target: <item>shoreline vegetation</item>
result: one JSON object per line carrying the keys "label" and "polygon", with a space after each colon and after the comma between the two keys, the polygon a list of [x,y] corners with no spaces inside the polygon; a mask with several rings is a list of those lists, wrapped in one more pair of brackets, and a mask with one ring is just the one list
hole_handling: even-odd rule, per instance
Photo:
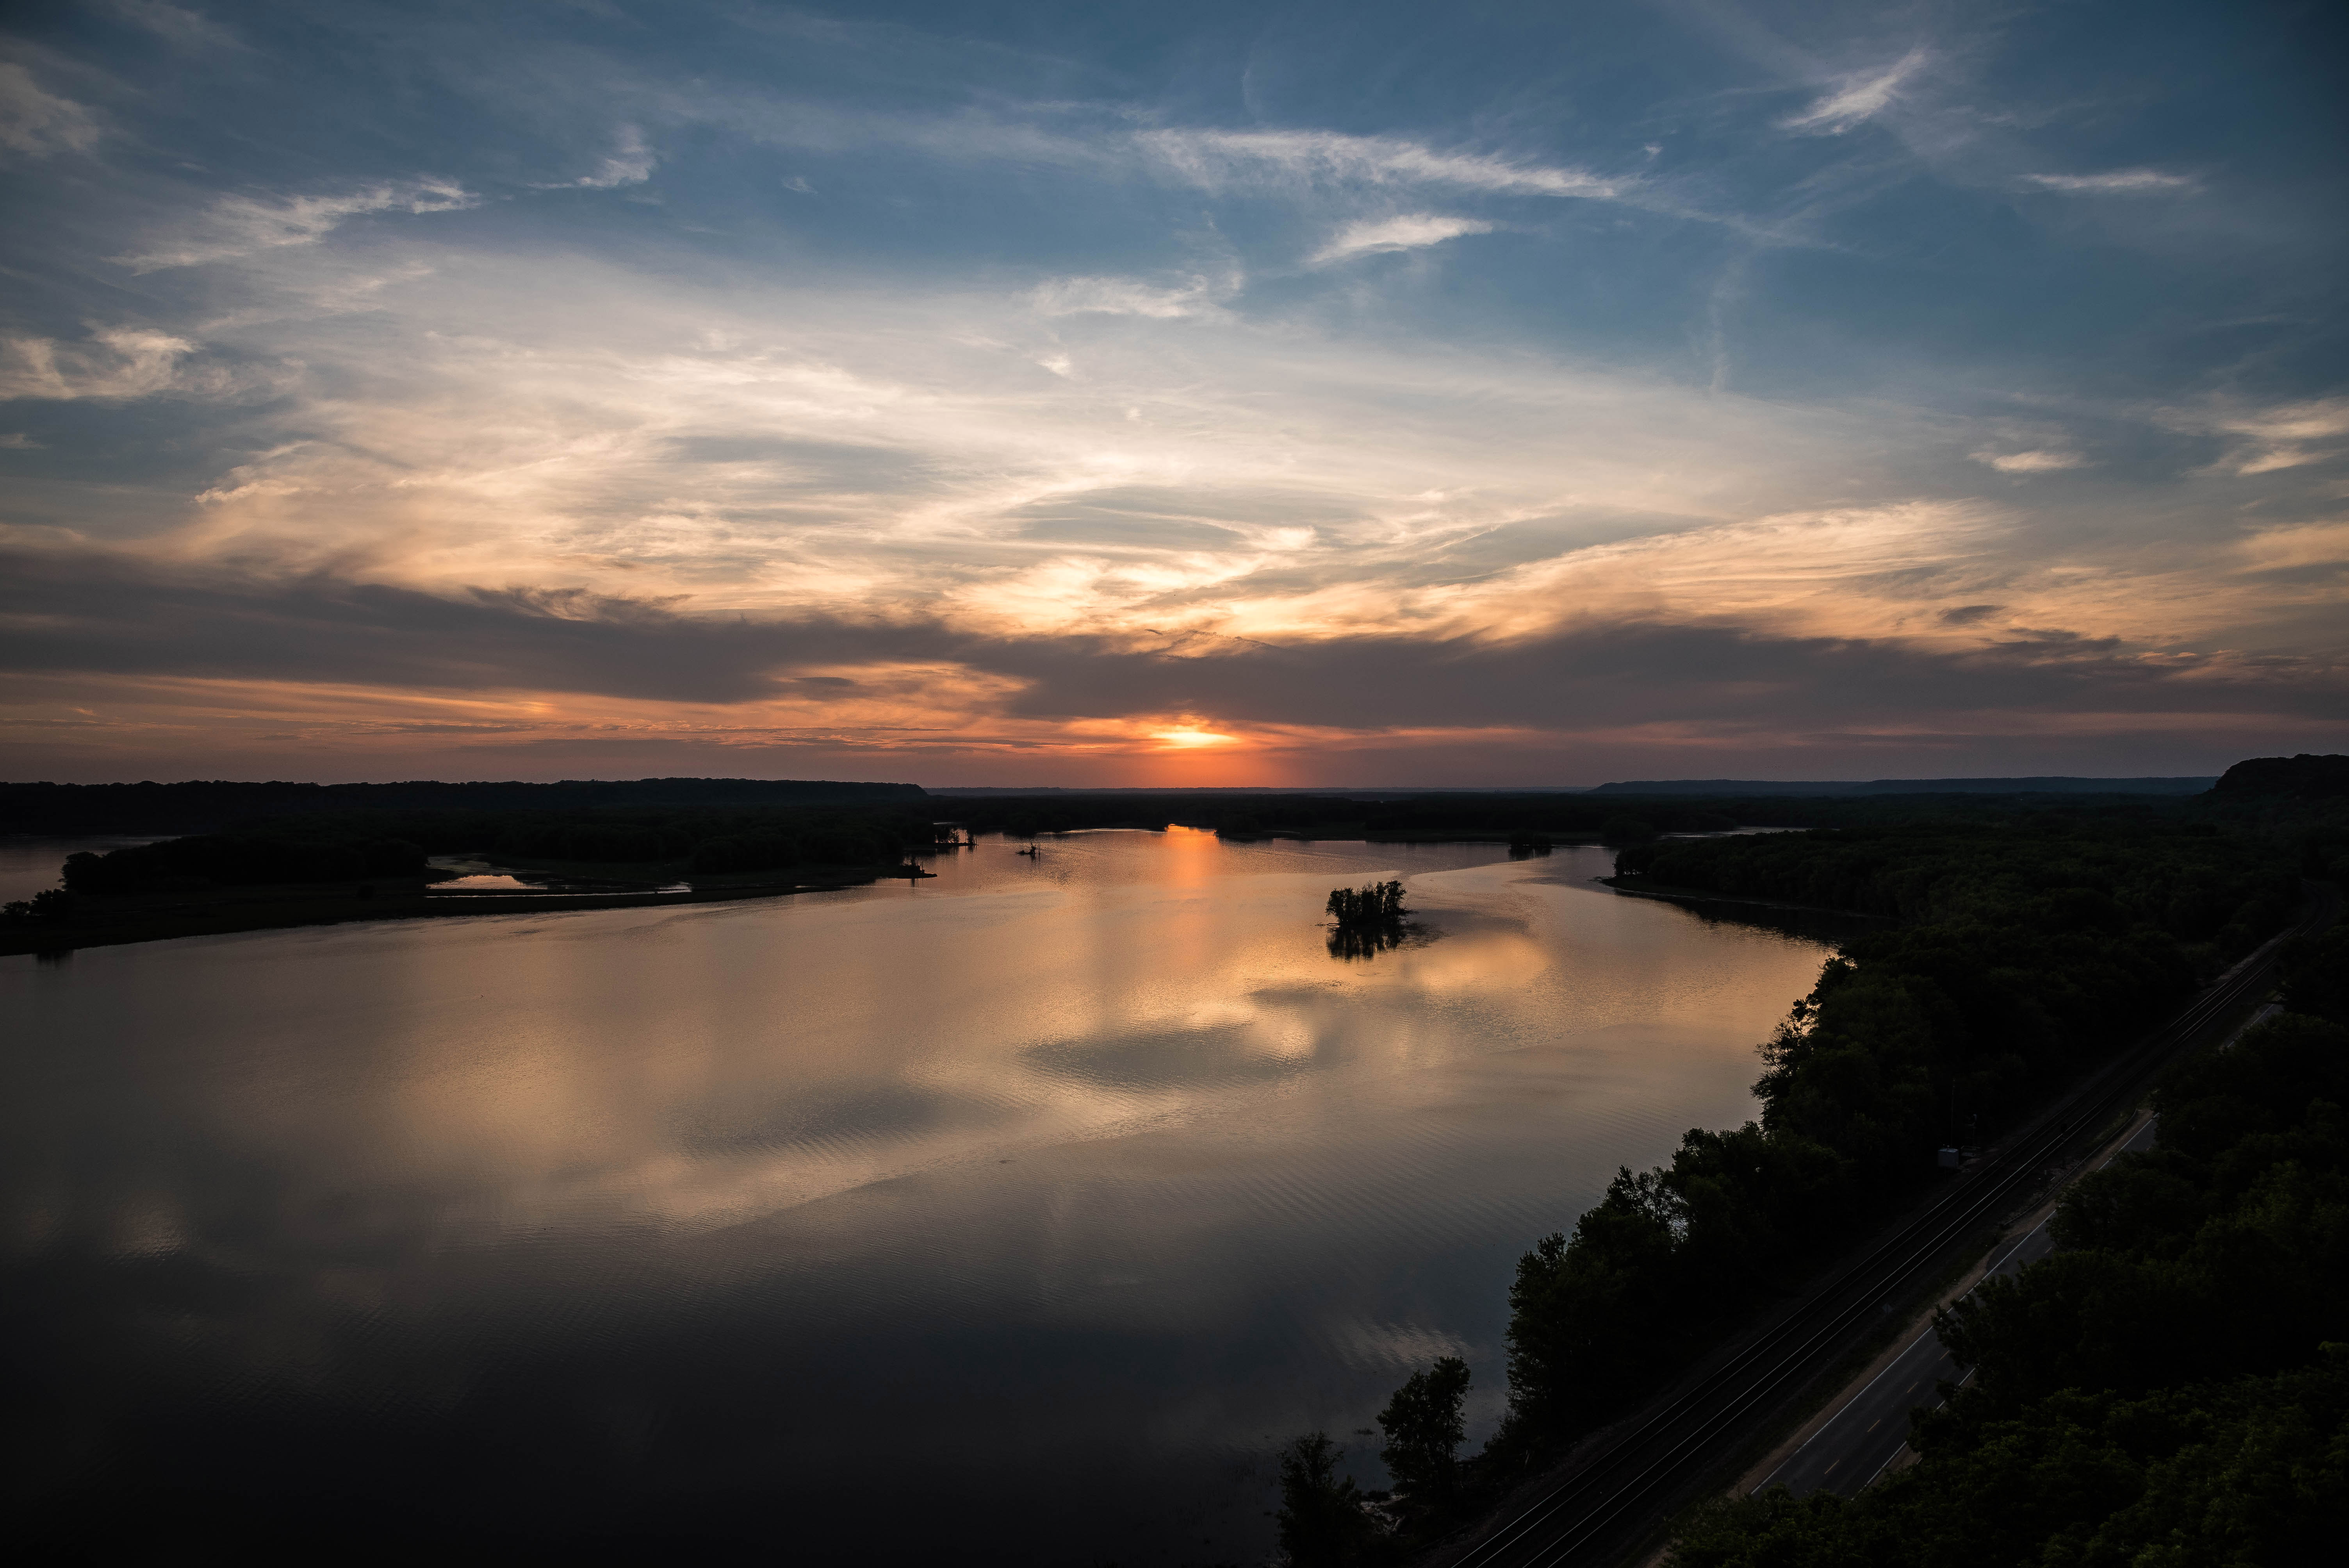
{"label": "shoreline vegetation", "polygon": [[[626,908],[769,897],[928,875],[911,857],[949,848],[961,833],[899,804],[849,804],[781,807],[605,809],[565,812],[383,810],[308,813],[67,858],[59,887],[0,910],[0,954],[51,954],[96,945],[347,922]],[[536,888],[449,888],[466,873],[430,862],[461,856]]]}
{"label": "shoreline vegetation", "polygon": [[[2302,757],[2239,763],[2208,793],[2158,804],[1936,798],[1806,832],[1623,841],[1614,883],[1623,891],[1867,914],[1882,923],[1847,938],[1760,1051],[1759,1118],[1732,1130],[1690,1130],[1668,1164],[1618,1173],[1597,1204],[1524,1253],[1508,1293],[1506,1417],[1479,1454],[1457,1459],[1467,1374],[1439,1362],[1402,1385],[1379,1418],[1392,1490],[1359,1491],[1324,1433],[1301,1437],[1281,1455],[1281,1538],[1294,1568],[1404,1563],[1451,1540],[1592,1433],[1621,1418],[1940,1179],[1940,1150],[1989,1143],[2174,1011],[2208,980],[2284,925],[2300,903],[2300,879],[2349,882],[2349,758]],[[1989,1508],[1992,1489],[1959,1479],[1930,1507],[1773,1499],[1704,1516],[1682,1546],[1688,1568],[2039,1559],[2037,1548],[1935,1554],[1921,1519]],[[2261,1332],[2297,1348],[2234,1369],[2286,1381],[2234,1389],[2208,1418],[2250,1431],[2311,1388],[2328,1401],[2313,1418],[2337,1437],[2349,1382],[2302,1329],[2349,1339],[2341,1258],[2349,1257],[2349,1189],[2337,1178],[2302,1204],[2334,1204],[2309,1238],[2333,1249],[2322,1280],[2270,1269],[2292,1302],[2178,1320]],[[2137,1416],[2061,1389],[2066,1352],[2033,1336],[2067,1288],[2059,1282],[1997,1318],[1951,1323],[1960,1359],[1988,1367],[2005,1354],[2034,1367],[2026,1395],[1976,1400],[1920,1436],[1929,1452],[1992,1454],[2030,1399],[2089,1399],[2062,1418],[2111,1435]],[[2165,1201],[2206,1217],[2218,1201],[2138,1181],[2108,1200],[2137,1226]],[[2341,996],[2345,941],[2338,925],[2318,958],[2300,960],[2294,994]],[[2338,1119],[2335,1080],[2306,1069],[2270,1099],[2321,1097],[2311,1116]],[[2123,1294],[2152,1279],[2116,1273],[2082,1285]],[[2337,1470],[2349,1449],[2328,1436],[2313,1449]],[[2333,1291],[2330,1316],[2304,1309],[2317,1284]],[[2095,1531],[2103,1513],[2043,1530]],[[2067,1248],[2093,1233],[2084,1219],[2064,1233]],[[2099,1494],[2126,1508],[2126,1480]],[[2183,1406],[2164,1419],[2193,1427]]]}
{"label": "shoreline vegetation", "polygon": [[[1636,845],[1741,828],[1867,828],[1930,812],[1952,820],[1995,823],[2023,801],[2137,819],[2175,809],[2175,802],[2146,795],[1667,797],[1587,794],[1318,795],[1206,791],[935,797],[911,784],[660,779],[610,782],[338,785],[202,781],[123,785],[0,784],[0,832],[62,835],[180,834],[176,839],[115,851],[58,887],[0,910],[0,954],[54,954],[86,946],[357,921],[607,908],[768,896],[855,885],[902,873],[908,861],[985,832],[1026,839],[1091,829],[1205,829],[1237,842],[1275,840],[1506,843],[1513,856],[1538,856],[1563,843]],[[459,855],[528,877],[630,885],[455,899],[430,891],[429,860]],[[1356,927],[1333,937],[1334,955],[1368,957],[1410,933]]]}
{"label": "shoreline vegetation", "polygon": [[2160,1130],[2151,1150],[2126,1153],[2072,1184],[2048,1222],[2059,1250],[2007,1278],[1993,1278],[1936,1315],[1935,1331],[1970,1377],[1912,1428],[1918,1460],[1849,1500],[1827,1491],[1797,1498],[1782,1487],[1702,1506],[1682,1525],[1670,1558],[1675,1568],[1833,1568],[1881,1562],[1941,1566],[2012,1561],[2095,1565],[2322,1562],[2349,1528],[2349,928],[2339,923],[2292,955],[2279,1010],[2223,1047],[2177,1065],[2153,1093]]}

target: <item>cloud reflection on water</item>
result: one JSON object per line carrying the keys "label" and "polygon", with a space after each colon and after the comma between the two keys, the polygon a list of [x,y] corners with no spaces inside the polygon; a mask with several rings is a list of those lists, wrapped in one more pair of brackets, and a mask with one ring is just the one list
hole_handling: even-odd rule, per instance
{"label": "cloud reflection on water", "polygon": [[[1209,835],[1100,833],[1047,839],[1033,864],[995,840],[940,861],[938,879],[760,904],[491,917],[160,944],[83,954],[67,971],[0,964],[27,1047],[5,1064],[5,1263],[60,1408],[82,1408],[88,1452],[108,1454],[186,1419],[220,1433],[202,1472],[267,1491],[322,1467],[420,1486],[436,1505],[580,1504],[579,1518],[668,1519],[688,1491],[694,1523],[723,1534],[780,1507],[872,1511],[883,1473],[968,1511],[983,1540],[1056,1519],[1079,1558],[1156,1538],[1169,1510],[1211,1522],[1209,1532],[1254,1552],[1268,1438],[1362,1424],[1394,1377],[1398,1356],[1463,1347],[1491,1396],[1509,1261],[1528,1240],[1573,1214],[1619,1163],[1657,1158],[1685,1126],[1733,1120],[1750,1105],[1751,1046],[1816,969],[1816,944],[1545,879],[1498,846],[1225,845]],[[1402,874],[1443,940],[1350,965],[1329,955],[1319,907],[1331,885]],[[485,1501],[479,1480],[418,1478],[435,1452],[460,1468],[542,1443],[544,1459]],[[1561,851],[1548,869],[1599,870],[1599,851]]]}

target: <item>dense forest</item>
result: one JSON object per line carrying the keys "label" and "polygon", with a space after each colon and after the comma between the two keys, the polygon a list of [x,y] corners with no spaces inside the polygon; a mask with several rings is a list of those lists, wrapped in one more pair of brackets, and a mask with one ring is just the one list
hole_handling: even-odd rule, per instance
{"label": "dense forest", "polygon": [[2071,794],[2181,796],[2204,793],[2217,782],[2210,776],[2179,776],[2102,779],[2064,776],[2035,776],[1791,783],[1729,779],[1623,781],[1600,785],[1592,794],[1677,795],[1701,794],[1717,797],[1791,796],[1868,796],[1969,793],[2004,796]]}
{"label": "dense forest", "polygon": [[[2002,822],[2044,798],[1962,794],[1862,797],[1680,796],[1648,798],[1607,794],[1444,792],[1385,797],[1170,791],[1164,794],[1040,795],[936,799],[937,814],[967,824],[973,830],[1022,836],[1102,828],[1159,829],[1170,824],[1209,830],[1237,841],[1280,838],[1399,840],[1466,837],[1535,842],[1545,840],[1640,842],[1663,835],[1720,832],[1742,826],[1805,828],[1901,822],[1927,814],[1939,819]],[[2168,820],[2179,811],[2179,803],[2157,798],[2118,795],[2044,797],[2049,803],[2121,820]]]}
{"label": "dense forest", "polygon": [[[1618,882],[1865,912],[1889,917],[1883,928],[1848,940],[1761,1050],[1760,1117],[1733,1130],[1691,1130],[1667,1166],[1619,1174],[1596,1206],[1523,1255],[1509,1294],[1508,1411],[1498,1434],[1437,1491],[1402,1493],[1382,1504],[1398,1534],[1345,1524],[1323,1542],[1302,1522],[1340,1517],[1327,1506],[1336,1470],[1299,1446],[1287,1455],[1285,1501],[1298,1563],[1367,1561],[1434,1538],[1568,1442],[1634,1406],[1751,1315],[1937,1180],[1937,1150],[1989,1141],[2069,1080],[2150,1029],[2227,965],[2279,929],[2300,903],[2300,876],[2336,877],[2349,868],[2349,817],[2326,758],[2305,758],[2240,785],[2177,803],[1969,799],[1910,800],[1902,817],[1867,818],[1864,801],[1855,825],[1805,832],[1637,842],[1619,852]],[[1397,1478],[1431,1439],[1423,1374],[1389,1405],[1387,1458]]]}
{"label": "dense forest", "polygon": [[1939,1319],[1940,1336],[1972,1377],[1914,1429],[1920,1461],[1848,1501],[1826,1492],[1798,1499],[1781,1490],[1707,1509],[1685,1528],[1671,1559],[1678,1568],[1851,1568],[1878,1563],[2208,1564],[2315,1563],[2333,1554],[2349,1528],[2349,930],[2339,926],[2298,962],[2281,1015],[2257,1026],[2229,1049],[2186,1063],[2157,1091],[2158,1144],[2080,1180],[2061,1202],[2052,1226],[2061,1250],[2009,1278],[1992,1278]]}
{"label": "dense forest", "polygon": [[[1019,837],[1102,828],[1162,829],[1169,824],[1210,830],[1237,841],[1286,837],[1309,839],[1392,839],[1454,834],[1501,839],[1529,832],[1588,838],[1599,834],[1605,821],[1628,810],[1619,799],[1599,807],[1581,795],[1456,793],[1370,799],[1341,795],[1237,794],[1220,791],[1170,791],[1164,794],[1048,795],[940,799],[939,815],[954,817],[978,832],[999,831]],[[1658,812],[1667,830],[1708,831],[1736,826],[1741,819],[1709,799],[1670,802]]]}
{"label": "dense forest", "polygon": [[195,835],[68,858],[64,869],[65,887],[73,893],[109,894],[221,886],[334,882],[421,874],[429,854],[485,854],[512,864],[561,864],[715,874],[815,867],[858,867],[894,861],[938,837],[928,810],[894,806],[521,811],[380,810],[267,820],[243,831]]}
{"label": "dense forest", "polygon": [[[13,830],[165,830],[171,823],[215,823],[164,842],[75,857],[65,874],[67,892],[94,895],[419,876],[426,856],[471,853],[521,866],[605,867],[613,874],[709,876],[881,864],[960,830],[1024,837],[1088,829],[1195,827],[1241,841],[1268,837],[1413,839],[1481,835],[1539,851],[1559,839],[1642,844],[1662,834],[1714,832],[1746,822],[1789,826],[1899,820],[1920,807],[1889,800],[1599,800],[1570,795],[1444,794],[1387,799],[1212,792],[926,798],[914,786],[715,779],[649,779],[616,783],[511,784],[0,786],[0,820]],[[1941,810],[1980,815],[1992,808],[1951,797]],[[65,910],[52,899],[43,919]]]}

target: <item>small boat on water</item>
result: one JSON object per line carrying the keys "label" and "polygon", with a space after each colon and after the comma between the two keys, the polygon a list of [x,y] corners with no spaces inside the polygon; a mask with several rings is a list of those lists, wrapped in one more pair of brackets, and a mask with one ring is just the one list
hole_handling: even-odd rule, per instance
{"label": "small boat on water", "polygon": [[1025,855],[1032,858],[1039,854],[1039,847],[1032,844],[1026,848],[1015,851],[1015,854]]}

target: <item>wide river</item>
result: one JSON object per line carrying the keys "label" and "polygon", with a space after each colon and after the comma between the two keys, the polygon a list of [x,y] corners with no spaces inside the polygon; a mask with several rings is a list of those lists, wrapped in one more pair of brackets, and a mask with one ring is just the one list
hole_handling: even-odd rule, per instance
{"label": "wide river", "polygon": [[[1686,1129],[1747,1119],[1757,1043],[1815,979],[1819,940],[1610,892],[1599,849],[1515,861],[1493,845],[1242,844],[1177,830],[1048,838],[1033,861],[995,838],[936,860],[936,880],[731,904],[353,924],[0,959],[0,1304],[9,1362],[10,1512],[45,1531],[153,1531],[247,1541],[308,1529],[382,1545],[566,1542],[570,1555],[660,1560],[1174,1564],[1260,1562],[1271,1547],[1276,1447],[1314,1428],[1340,1437],[1365,1485],[1383,1480],[1367,1429],[1396,1383],[1439,1354],[1474,1367],[1472,1445],[1501,1411],[1506,1287],[1518,1253],[1590,1203],[1618,1166],[1662,1161]],[[1368,959],[1333,956],[1319,912],[1330,887],[1399,875],[1424,934]]]}

